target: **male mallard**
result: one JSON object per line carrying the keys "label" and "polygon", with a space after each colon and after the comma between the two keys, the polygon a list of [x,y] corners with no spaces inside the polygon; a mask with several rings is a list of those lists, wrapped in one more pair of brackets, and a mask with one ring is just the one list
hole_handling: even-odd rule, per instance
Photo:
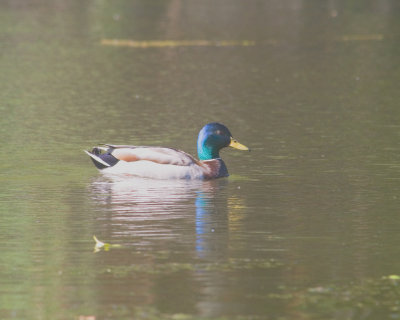
{"label": "male mallard", "polygon": [[229,146],[241,150],[249,150],[247,147],[241,144],[233,138],[228,128],[219,123],[209,123],[203,127],[199,133],[197,144],[199,161],[189,154],[172,148],[160,147],[137,146],[121,145],[114,145],[106,144],[105,147],[94,147],[92,152],[85,151],[91,158],[96,167],[106,173],[127,174],[143,177],[165,179],[177,178],[196,179],[210,179],[228,176],[228,172],[225,164],[220,157],[219,152],[222,148]]}

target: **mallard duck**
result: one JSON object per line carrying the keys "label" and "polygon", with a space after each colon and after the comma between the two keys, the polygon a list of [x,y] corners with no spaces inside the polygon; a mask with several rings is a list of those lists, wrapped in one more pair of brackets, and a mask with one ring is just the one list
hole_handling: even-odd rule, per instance
{"label": "mallard duck", "polygon": [[170,179],[174,178],[189,179],[210,179],[229,176],[228,171],[224,161],[220,158],[219,151],[223,148],[229,146],[241,150],[250,150],[247,147],[241,144],[233,138],[227,127],[219,123],[214,122],[204,126],[199,133],[197,142],[198,160],[187,153],[176,149],[164,147],[118,145],[105,144],[104,147],[94,147],[91,152],[85,150],[97,168],[101,170],[105,173],[126,174],[149,178]]}

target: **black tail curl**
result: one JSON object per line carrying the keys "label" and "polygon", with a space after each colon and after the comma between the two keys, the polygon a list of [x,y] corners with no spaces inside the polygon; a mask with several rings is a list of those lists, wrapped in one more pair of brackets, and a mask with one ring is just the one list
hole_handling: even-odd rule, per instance
{"label": "black tail curl", "polygon": [[94,164],[98,169],[102,169],[114,166],[115,164],[119,162],[119,160],[112,155],[112,154],[107,151],[106,153],[101,153],[102,150],[96,147],[94,147],[91,153],[95,155],[108,164],[110,166],[106,166],[100,162],[96,161],[96,159],[92,157],[91,158]]}

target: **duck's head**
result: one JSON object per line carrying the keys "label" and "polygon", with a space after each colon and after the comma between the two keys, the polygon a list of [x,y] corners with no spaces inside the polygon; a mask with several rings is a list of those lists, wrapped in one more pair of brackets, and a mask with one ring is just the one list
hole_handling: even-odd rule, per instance
{"label": "duck's head", "polygon": [[219,123],[210,123],[204,126],[199,133],[197,142],[198,156],[200,160],[207,160],[212,159],[219,158],[219,151],[223,148],[229,146],[241,150],[248,150],[250,149],[241,144],[237,140],[233,139],[231,134],[227,127]]}

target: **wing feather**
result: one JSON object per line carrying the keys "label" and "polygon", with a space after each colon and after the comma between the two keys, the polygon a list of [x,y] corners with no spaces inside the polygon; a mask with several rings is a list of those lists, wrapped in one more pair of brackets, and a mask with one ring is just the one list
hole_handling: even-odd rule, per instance
{"label": "wing feather", "polygon": [[198,163],[198,161],[190,155],[182,151],[170,148],[158,147],[146,147],[124,146],[113,146],[107,145],[112,149],[110,153],[116,158],[128,162],[144,160],[150,161],[162,164],[168,164],[182,166],[187,166]]}
{"label": "wing feather", "polygon": [[129,145],[119,145],[107,144],[103,144],[106,146],[112,149],[123,148],[136,148],[139,146]]}

